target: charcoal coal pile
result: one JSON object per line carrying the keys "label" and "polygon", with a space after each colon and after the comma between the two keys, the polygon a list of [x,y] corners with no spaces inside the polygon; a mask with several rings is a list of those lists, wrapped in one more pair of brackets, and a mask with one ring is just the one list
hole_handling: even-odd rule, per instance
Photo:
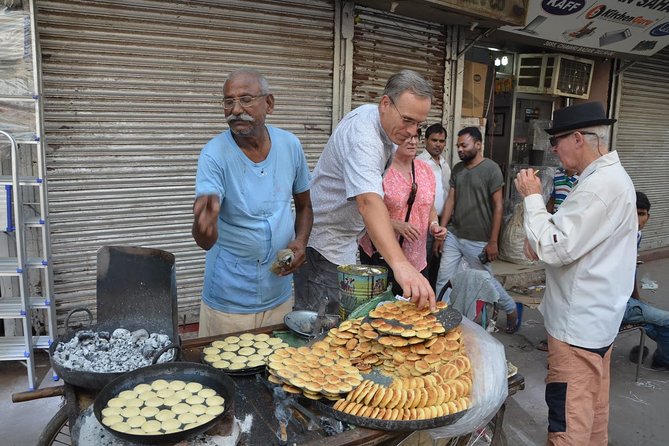
{"label": "charcoal coal pile", "polygon": [[[96,332],[89,330],[81,330],[67,343],[60,342],[54,351],[53,358],[59,364],[68,369],[80,371],[88,371],[102,373],[126,372],[150,365],[154,356],[158,351],[171,343],[168,335],[155,333],[149,334],[146,330],[142,329],[131,332],[127,329],[119,328],[110,333],[104,331]],[[169,361],[173,359],[173,353],[171,349],[162,355],[158,362],[160,363]]]}

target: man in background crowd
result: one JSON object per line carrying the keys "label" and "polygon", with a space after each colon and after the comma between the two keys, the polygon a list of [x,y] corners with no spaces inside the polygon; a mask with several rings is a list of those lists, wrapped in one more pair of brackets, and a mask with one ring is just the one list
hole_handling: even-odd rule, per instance
{"label": "man in background crowd", "polygon": [[[434,174],[436,182],[435,197],[434,204],[437,214],[439,220],[443,212],[444,204],[450,187],[449,184],[451,171],[447,161],[443,153],[445,148],[447,135],[446,129],[440,124],[436,123],[427,128],[425,134],[425,150],[416,157],[427,162]],[[434,238],[430,232],[428,232],[426,251],[428,265],[425,274],[436,293],[440,291],[436,287],[437,276],[441,257],[441,253],[435,249]]]}

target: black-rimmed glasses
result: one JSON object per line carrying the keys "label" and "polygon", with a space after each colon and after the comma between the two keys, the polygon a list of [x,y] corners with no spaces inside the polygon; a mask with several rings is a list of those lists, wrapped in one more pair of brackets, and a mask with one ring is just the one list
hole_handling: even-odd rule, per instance
{"label": "black-rimmed glasses", "polygon": [[242,108],[247,108],[254,104],[257,99],[267,96],[267,94],[261,94],[263,95],[252,96],[248,95],[237,98],[223,98],[223,106],[225,110],[230,110],[234,108],[236,102],[238,102]]}

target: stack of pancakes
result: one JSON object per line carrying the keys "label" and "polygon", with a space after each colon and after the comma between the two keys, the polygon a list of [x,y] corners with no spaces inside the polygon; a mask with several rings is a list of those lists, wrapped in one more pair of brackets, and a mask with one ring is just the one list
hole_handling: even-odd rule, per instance
{"label": "stack of pancakes", "polygon": [[284,348],[273,353],[268,359],[269,382],[280,384],[287,393],[302,394],[309,399],[319,399],[323,397],[333,400],[339,400],[342,394],[347,394],[360,385],[363,379],[358,369],[352,365],[350,361],[339,357],[335,352],[325,350],[315,343],[311,348],[305,346],[297,348],[291,347]]}
{"label": "stack of pancakes", "polygon": [[[343,399],[337,401],[334,408],[353,415],[390,420],[412,420],[432,418],[452,414],[468,408],[472,384],[471,364],[464,351],[464,344],[459,327],[447,332],[428,309],[419,310],[411,303],[398,301],[385,303],[371,312],[367,318],[344,321],[340,326],[329,331],[323,341],[316,342],[313,346],[328,352],[334,353],[342,360],[348,360],[363,373],[371,372],[373,368],[393,378],[393,383],[387,387],[367,380]],[[445,304],[440,303],[439,309],[443,309]]]}

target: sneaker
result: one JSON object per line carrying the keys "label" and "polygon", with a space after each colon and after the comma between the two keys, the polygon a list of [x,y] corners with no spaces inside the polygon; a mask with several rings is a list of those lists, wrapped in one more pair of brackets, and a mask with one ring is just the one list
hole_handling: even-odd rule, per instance
{"label": "sneaker", "polygon": [[[637,363],[638,359],[639,349],[639,345],[635,346],[631,349],[628,357],[631,362],[636,363]],[[642,358],[642,362],[646,362],[645,361],[649,353],[649,351],[648,347],[644,346],[644,348]]]}

